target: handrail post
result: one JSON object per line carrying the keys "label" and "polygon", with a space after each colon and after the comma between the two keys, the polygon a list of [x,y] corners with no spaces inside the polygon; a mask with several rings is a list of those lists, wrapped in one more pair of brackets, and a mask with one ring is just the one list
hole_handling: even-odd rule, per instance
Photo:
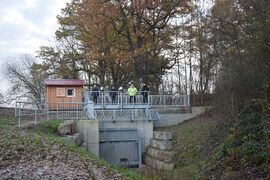
{"label": "handrail post", "polygon": [[77,117],[77,121],[79,118],[79,102],[77,102],[77,115],[76,113]]}
{"label": "handrail post", "polygon": [[57,105],[57,120],[59,117],[59,103],[55,104]]}
{"label": "handrail post", "polygon": [[18,113],[19,119],[19,129],[21,126],[21,102],[19,102],[19,109]]}
{"label": "handrail post", "polygon": [[118,95],[120,95],[118,90],[117,95],[117,105],[119,108],[120,100],[120,96]]}
{"label": "handrail post", "polygon": [[123,108],[123,92],[120,92],[121,96],[121,108]]}
{"label": "handrail post", "polygon": [[102,95],[102,108],[104,108],[104,93],[105,92],[101,91]]}
{"label": "handrail post", "polygon": [[190,106],[190,95],[187,95],[187,97],[188,103],[187,104],[189,108]]}
{"label": "handrail post", "polygon": [[47,109],[46,113],[47,117],[47,122],[49,119],[49,102],[47,105]]}
{"label": "handrail post", "polygon": [[148,91],[147,102],[148,108],[150,105],[150,92]]}
{"label": "handrail post", "polygon": [[37,108],[36,106],[35,113],[35,125],[37,125]]}
{"label": "handrail post", "polygon": [[162,96],[164,97],[163,100],[164,100],[162,106],[165,106],[166,104],[166,96]]}

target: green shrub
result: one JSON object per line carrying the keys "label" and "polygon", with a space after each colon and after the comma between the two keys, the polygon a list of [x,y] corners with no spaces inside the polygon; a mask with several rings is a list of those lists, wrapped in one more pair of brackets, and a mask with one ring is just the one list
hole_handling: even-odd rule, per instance
{"label": "green shrub", "polygon": [[237,161],[236,165],[237,164],[253,167],[254,166],[259,166],[270,163],[270,127],[270,120],[268,111],[265,107],[265,103],[258,101],[253,101],[247,105],[240,111],[238,121],[236,121],[228,131],[227,135],[225,139],[219,152],[219,158],[223,158],[227,161]]}
{"label": "green shrub", "polygon": [[60,119],[53,119],[55,120],[46,121],[40,125],[40,128],[38,129],[42,132],[52,134],[57,134],[58,128],[60,124],[64,122],[64,120]]}

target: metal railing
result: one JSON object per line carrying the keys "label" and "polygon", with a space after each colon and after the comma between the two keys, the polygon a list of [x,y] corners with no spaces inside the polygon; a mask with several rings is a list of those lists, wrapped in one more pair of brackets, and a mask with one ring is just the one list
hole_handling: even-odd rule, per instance
{"label": "metal railing", "polygon": [[[107,105],[117,105],[118,107],[122,107],[126,105],[146,105],[152,107],[176,106],[183,107],[189,107],[190,105],[189,95],[153,95],[148,92],[148,95],[145,100],[142,94],[147,92],[138,91],[136,95],[135,96],[135,100],[129,96],[127,92],[117,91],[100,91],[96,92],[89,91],[85,91],[85,99],[89,100],[97,105],[102,105],[102,107],[106,106]],[[94,93],[98,93],[97,97],[96,102],[95,102],[93,94],[96,94]],[[115,93],[115,98],[114,100],[111,93]]]}
{"label": "metal railing", "polygon": [[[18,117],[19,128],[23,122],[32,123],[37,124],[38,121],[62,118],[67,119],[82,119],[97,118],[103,121],[106,119],[110,119],[113,121],[120,120],[125,118],[131,120],[131,121],[136,120],[144,119],[153,120],[158,120],[159,118],[158,112],[150,108],[167,107],[189,107],[189,95],[148,95],[147,100],[143,101],[143,96],[139,94],[135,96],[137,102],[130,102],[130,97],[127,93],[118,91],[116,95],[114,104],[110,96],[110,92],[101,93],[97,100],[97,104],[92,101],[91,91],[87,91],[89,92],[85,92],[85,101],[83,102],[52,103],[24,102],[16,102],[15,109],[15,117]],[[104,105],[113,105],[105,108],[109,111],[110,115],[103,114],[102,117],[98,116],[97,105],[102,105],[101,107],[104,107]],[[125,111],[126,106],[131,109]],[[144,112],[144,116],[140,116],[143,114]],[[103,108],[102,110],[105,112]],[[124,114],[126,114],[124,118]]]}
{"label": "metal railing", "polygon": [[131,121],[129,122],[138,121],[144,121],[155,120],[159,120],[159,115],[157,111],[152,109],[144,109],[146,110],[140,109],[126,109],[124,110],[95,110],[95,118],[99,120],[99,121],[116,122],[122,122]]}
{"label": "metal railing", "polygon": [[190,106],[189,95],[150,95],[149,98],[150,106],[153,107],[176,106],[184,107],[188,107]]}
{"label": "metal railing", "polygon": [[84,109],[85,105],[85,103],[75,103],[77,102],[69,103],[46,103],[40,104],[28,102],[23,102],[19,101],[21,102],[16,102],[15,107],[15,116],[18,120],[18,125],[20,128],[22,124],[33,124],[37,125],[38,122],[46,120],[55,119],[80,119],[84,118],[84,119],[88,118],[88,116],[85,111]]}

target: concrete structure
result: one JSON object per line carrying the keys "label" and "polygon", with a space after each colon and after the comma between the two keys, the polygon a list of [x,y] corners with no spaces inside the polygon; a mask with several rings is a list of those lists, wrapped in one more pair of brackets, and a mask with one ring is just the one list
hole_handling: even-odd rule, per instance
{"label": "concrete structure", "polygon": [[153,121],[146,120],[144,121],[136,121],[132,122],[127,120],[127,121],[110,122],[106,121],[100,121],[99,123],[99,127],[102,129],[112,129],[110,128],[117,129],[117,128],[120,129],[126,128],[131,129],[137,129],[140,135],[142,140],[141,143],[141,152],[145,152],[146,148],[150,143],[150,140],[153,136]]}
{"label": "concrete structure", "polygon": [[[50,100],[47,102],[57,102],[61,98],[63,101],[70,100],[70,102],[58,102],[56,106],[44,105],[46,106],[40,105],[40,107],[51,107],[40,113],[35,109],[33,109],[35,113],[35,120],[40,115],[47,117],[47,120],[51,119],[54,114],[57,118],[72,119],[76,119],[79,136],[82,141],[83,146],[87,148],[93,155],[100,156],[100,146],[105,144],[106,150],[102,156],[110,160],[110,158],[105,154],[114,154],[113,156],[118,157],[121,159],[119,164],[124,165],[129,159],[120,156],[125,152],[132,152],[136,154],[136,143],[130,141],[127,143],[125,138],[118,141],[110,139],[110,136],[105,136],[100,140],[100,131],[108,132],[113,129],[118,130],[121,134],[124,129],[129,130],[136,130],[140,139],[140,148],[139,152],[141,157],[142,153],[149,151],[149,156],[146,161],[152,161],[152,158],[158,156],[163,157],[155,162],[163,167],[162,162],[167,163],[166,168],[169,168],[173,166],[170,162],[171,154],[170,149],[172,148],[171,135],[156,132],[153,139],[153,129],[160,119],[162,124],[167,125],[170,120],[169,115],[174,116],[175,122],[179,123],[178,117],[176,116],[174,111],[167,111],[167,107],[173,108],[177,108],[176,113],[180,109],[189,107],[189,95],[148,95],[148,102],[143,102],[143,98],[140,94],[136,95],[136,103],[129,103],[129,96],[123,92],[118,92],[116,102],[112,103],[109,92],[101,91],[97,103],[94,103],[91,99],[91,92],[85,92],[83,102],[73,99],[67,99],[62,97],[57,97],[57,87],[60,85],[53,81],[49,83],[47,82],[48,87],[54,86],[55,100]],[[16,114],[20,119],[23,114],[21,113],[22,105],[20,101],[17,107],[16,104]],[[115,143],[124,148],[129,148],[129,151],[115,151]],[[105,143],[110,141],[112,142],[110,145]],[[67,90],[71,86],[65,86]],[[59,107],[66,107],[63,109],[59,109]],[[148,145],[152,146],[147,149]]]}
{"label": "concrete structure", "polygon": [[99,146],[100,144],[99,151],[99,155],[111,163],[118,164],[124,166],[132,167],[137,166],[135,167],[140,167],[142,163],[141,148],[141,137],[137,129],[125,128],[121,128],[123,129],[116,128],[118,129],[100,129],[99,134],[100,132]]}
{"label": "concrete structure", "polygon": [[155,121],[154,123],[154,127],[161,127],[172,126],[180,123],[185,121],[186,120],[190,119],[204,112],[211,107],[207,106],[201,106],[199,107],[191,107],[191,112],[184,113],[180,111],[176,111],[171,109],[165,110],[163,110],[159,111],[159,115],[160,119],[159,121]]}
{"label": "concrete structure", "polygon": [[78,126],[78,129],[79,135],[83,142],[83,146],[89,151],[96,156],[99,157],[99,123],[96,119],[92,119],[90,120],[81,120],[77,121],[78,123],[77,128]]}

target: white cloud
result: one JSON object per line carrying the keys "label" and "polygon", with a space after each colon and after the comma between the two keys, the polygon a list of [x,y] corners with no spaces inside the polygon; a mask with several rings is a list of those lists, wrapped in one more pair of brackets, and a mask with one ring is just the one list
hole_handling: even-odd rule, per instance
{"label": "white cloud", "polygon": [[21,53],[24,51],[27,51],[23,53],[32,53],[36,51],[40,46],[44,45],[48,45],[49,39],[53,39],[54,33],[57,29],[57,21],[56,16],[61,13],[61,8],[64,8],[66,3],[71,0],[27,0],[23,1],[18,1],[17,3],[10,1],[6,1],[5,6],[1,6],[1,1],[0,5],[0,57],[9,56],[10,53],[15,54]]}
{"label": "white cloud", "polygon": [[39,0],[25,0],[24,7],[27,8],[36,8],[38,4]]}
{"label": "white cloud", "polygon": [[[58,28],[56,16],[61,14],[61,9],[65,7],[66,2],[70,2],[72,0],[0,0],[0,65],[6,61],[10,58],[15,57],[21,54],[30,53],[34,54],[38,50],[40,46],[47,45],[51,45],[51,41],[54,37],[54,33]],[[4,92],[8,87],[4,81],[1,80],[5,78],[3,78],[0,72],[0,91]]]}
{"label": "white cloud", "polygon": [[12,24],[17,27],[15,28],[21,28],[19,29],[25,30],[29,33],[39,33],[43,31],[38,27],[38,26],[34,24],[30,21],[25,18],[22,12],[16,11],[17,10],[8,9],[3,12],[0,18],[0,22],[2,25],[5,24]]}

